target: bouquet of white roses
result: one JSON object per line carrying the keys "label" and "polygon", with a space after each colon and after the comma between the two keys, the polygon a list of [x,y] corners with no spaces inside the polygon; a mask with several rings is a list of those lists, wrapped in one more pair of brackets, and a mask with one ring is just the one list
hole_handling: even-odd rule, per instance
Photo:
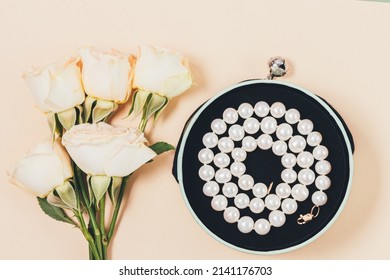
{"label": "bouquet of white roses", "polygon": [[[45,213],[56,220],[69,223],[80,229],[89,245],[90,259],[102,260],[107,258],[107,250],[114,233],[128,178],[135,171],[161,153],[175,148],[169,144],[161,141],[149,146],[144,134],[148,121],[152,116],[155,121],[167,105],[171,98],[182,93],[193,84],[187,61],[180,54],[149,46],[142,46],[137,58],[125,55],[115,50],[105,51],[93,48],[81,48],[78,57],[27,72],[23,76],[39,109],[46,114],[51,132],[51,138],[39,144],[26,155],[19,160],[9,173],[11,182],[38,196],[38,202]],[[138,128],[116,127],[108,123],[120,105],[126,103],[130,99],[132,103],[129,114],[142,114]],[[112,203],[111,219],[106,220],[106,203]]]}

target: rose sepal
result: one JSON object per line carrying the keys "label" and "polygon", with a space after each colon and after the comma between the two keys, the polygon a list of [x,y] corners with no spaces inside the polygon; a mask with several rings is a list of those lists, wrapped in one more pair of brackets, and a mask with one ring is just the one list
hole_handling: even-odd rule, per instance
{"label": "rose sepal", "polygon": [[110,185],[108,194],[113,205],[115,206],[118,200],[120,189],[123,179],[124,178],[120,177],[113,176],[112,179],[111,185]]}
{"label": "rose sepal", "polygon": [[89,186],[89,190],[92,191],[93,195],[94,198],[92,200],[90,196],[90,198],[91,202],[93,200],[93,202],[98,209],[99,207],[99,203],[102,198],[106,193],[108,189],[112,184],[112,177],[107,176],[103,175],[88,175],[87,177],[87,181]]}
{"label": "rose sepal", "polygon": [[112,101],[103,100],[97,99],[93,97],[88,96],[85,101],[84,104],[84,115],[83,115],[85,122],[96,123],[102,121],[107,121],[110,116],[117,110],[118,106],[118,104]]}
{"label": "rose sepal", "polygon": [[139,89],[134,93],[132,105],[129,112],[129,115],[133,113],[137,116],[142,110],[142,117],[139,128],[142,131],[144,131],[148,120],[154,115],[155,122],[159,116],[168,104],[169,98],[165,96],[161,96],[160,94]]}
{"label": "rose sepal", "polygon": [[75,191],[72,185],[69,181],[64,182],[61,186],[56,187],[53,191],[50,192],[47,198],[47,201],[51,204],[58,207],[65,209],[73,209],[80,210],[78,206],[79,204]]}

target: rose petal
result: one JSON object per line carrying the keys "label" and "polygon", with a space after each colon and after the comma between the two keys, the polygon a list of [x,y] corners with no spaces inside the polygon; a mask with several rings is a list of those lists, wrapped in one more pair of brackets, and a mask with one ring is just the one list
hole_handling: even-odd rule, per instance
{"label": "rose petal", "polygon": [[62,142],[77,165],[86,173],[92,175],[100,175],[124,177],[131,173],[156,155],[151,149],[143,144],[147,142],[144,137],[143,133],[138,130],[112,126],[106,123],[101,122],[96,124],[83,124],[74,126],[64,134]]}
{"label": "rose petal", "polygon": [[140,54],[135,66],[134,73],[134,78],[133,87],[156,93],[170,98],[179,95],[189,88],[192,84],[192,78],[188,67],[188,63],[181,54],[169,52],[163,49],[150,47],[151,46],[142,46],[140,49]]}
{"label": "rose petal", "polygon": [[122,177],[126,176],[130,174],[147,162],[154,158],[157,154],[152,150],[148,147],[143,144],[130,144],[125,146],[117,153],[111,158],[107,162],[105,166],[105,171],[108,176],[115,176]]}
{"label": "rose petal", "polygon": [[120,103],[125,102],[128,98],[130,90],[131,69],[131,65],[128,57],[116,50],[112,50],[106,51],[93,48],[82,48],[79,52],[83,63],[82,78],[84,87],[87,94],[95,98]]}
{"label": "rose petal", "polygon": [[[11,172],[8,173],[11,178],[10,181],[19,186],[40,197],[44,197],[53,189],[58,186],[63,184],[68,179],[73,176],[69,158],[61,149],[63,149],[58,142],[54,142],[54,150],[53,148],[53,144],[50,140],[40,143],[26,155],[20,159]],[[57,152],[63,153],[60,156]]]}

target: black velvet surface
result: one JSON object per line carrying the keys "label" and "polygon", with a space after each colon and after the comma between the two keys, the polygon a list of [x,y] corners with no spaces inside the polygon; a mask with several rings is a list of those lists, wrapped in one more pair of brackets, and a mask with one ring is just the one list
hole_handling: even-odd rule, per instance
{"label": "black velvet surface", "polygon": [[[350,174],[350,168],[348,158],[347,145],[353,146],[352,137],[341,118],[351,143],[346,142],[339,127],[327,110],[314,99],[298,89],[285,85],[270,83],[257,83],[248,85],[243,85],[226,93],[208,105],[196,120],[193,126],[184,128],[189,130],[188,138],[178,144],[177,151],[183,150],[182,166],[177,166],[178,162],[176,158],[173,169],[176,176],[176,169],[182,169],[184,194],[187,198],[191,208],[203,225],[208,228],[211,232],[226,242],[237,247],[253,251],[265,252],[284,249],[298,245],[310,239],[325,227],[331,221],[338,211],[346,193]],[[323,137],[321,144],[326,146],[330,150],[327,159],[332,165],[332,170],[328,175],[332,182],[331,187],[325,191],[328,197],[328,202],[321,207],[319,216],[312,221],[304,225],[297,225],[299,214],[307,214],[313,205],[311,198],[312,193],[317,190],[314,184],[307,186],[310,192],[309,198],[303,202],[298,202],[298,209],[293,215],[286,215],[286,223],[280,228],[271,227],[271,231],[267,235],[261,236],[254,231],[244,235],[238,230],[237,223],[229,224],[223,218],[223,212],[217,212],[211,208],[211,198],[204,195],[202,189],[205,182],[199,178],[198,171],[202,165],[198,159],[198,153],[204,146],[202,142],[203,135],[211,130],[210,125],[213,119],[221,118],[225,109],[229,107],[237,109],[241,103],[248,102],[253,106],[260,101],[264,101],[271,105],[275,102],[282,102],[287,109],[296,108],[301,113],[301,119],[310,119],[314,124],[314,131],[319,131]],[[274,155],[272,150],[262,150],[257,148],[254,152],[250,152],[244,162],[247,169],[246,174],[250,174],[256,182],[262,182],[267,185],[271,182],[275,182],[271,193],[275,193],[275,187],[282,182],[280,174],[284,168],[281,163],[281,157]],[[261,214],[254,214],[247,208],[240,210],[241,217],[245,215],[252,217],[255,221],[260,218],[268,218],[269,210],[265,209]],[[284,117],[277,120],[278,124],[286,121]],[[245,191],[250,198],[254,197],[251,191]],[[293,124],[294,135],[300,135]],[[307,145],[305,150],[311,152],[313,148]],[[293,168],[298,173],[301,168],[297,165]],[[234,206],[233,199],[228,199],[230,206]],[[261,134],[259,130],[253,137],[257,138]],[[239,118],[237,124],[243,124],[243,119]],[[241,143],[235,141],[235,147],[240,147]],[[237,179],[233,176],[231,181],[237,183]],[[218,152],[218,148],[213,148],[214,154]],[[314,167],[316,160],[311,169],[315,172]],[[228,135],[227,132],[218,138]],[[254,115],[260,122],[262,119]],[[299,181],[295,181],[291,187]],[[272,137],[276,140],[274,133]],[[220,186],[222,194],[222,183]]]}

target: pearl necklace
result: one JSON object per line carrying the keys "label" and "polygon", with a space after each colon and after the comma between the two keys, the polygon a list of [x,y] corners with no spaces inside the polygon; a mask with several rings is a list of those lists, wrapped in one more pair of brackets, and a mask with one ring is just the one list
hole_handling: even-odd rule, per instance
{"label": "pearl necklace", "polygon": [[[314,205],[310,213],[300,216],[296,222],[303,224],[315,217],[319,214],[319,207],[325,205],[327,201],[327,196],[325,192],[332,184],[327,174],[331,171],[331,165],[326,159],[329,153],[327,147],[321,144],[322,134],[314,130],[313,122],[308,119],[302,119],[298,110],[292,108],[287,110],[284,104],[280,102],[275,102],[270,106],[265,101],[260,101],[253,106],[248,103],[242,103],[237,110],[233,108],[227,108],[223,113],[222,118],[214,119],[211,123],[211,131],[206,133],[202,140],[204,147],[198,152],[198,158],[202,165],[199,170],[199,177],[206,182],[203,186],[203,192],[207,197],[212,197],[211,206],[215,211],[223,211],[224,220],[229,223],[237,223],[238,230],[243,233],[248,233],[253,230],[260,235],[266,235],[272,227],[282,227],[286,220],[286,216],[295,213],[298,208],[298,203],[306,200],[309,195],[308,187],[314,183],[318,190],[312,194],[311,199]],[[252,175],[246,174],[246,167],[244,163],[248,153],[257,149],[270,150],[277,156],[281,157],[281,163],[285,169],[281,173],[281,182],[277,182],[275,193],[271,193],[274,182],[270,182],[269,186],[262,182],[254,182]],[[265,208],[271,210],[267,218],[260,218],[255,221],[249,216],[240,216],[240,210],[248,207],[253,214],[261,214]],[[243,125],[236,124],[240,117],[244,120]],[[234,206],[229,205],[228,197],[234,200]],[[298,173],[292,168],[297,165],[301,168]],[[293,135],[293,125],[300,135]],[[261,132],[260,136],[256,139],[251,135]],[[307,146],[313,147],[312,152],[306,151]],[[237,184],[231,181],[233,176],[237,178]],[[315,173],[310,167],[314,165]],[[274,133],[277,140],[273,140]],[[298,179],[298,183],[292,186]]]}

